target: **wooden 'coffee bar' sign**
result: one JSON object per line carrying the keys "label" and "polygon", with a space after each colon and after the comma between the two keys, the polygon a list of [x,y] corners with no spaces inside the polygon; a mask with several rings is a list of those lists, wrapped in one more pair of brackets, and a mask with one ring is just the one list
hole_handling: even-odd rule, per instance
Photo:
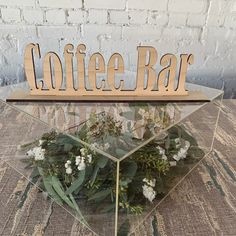
{"label": "wooden 'coffee bar' sign", "polygon": [[[11,101],[112,101],[204,101],[208,101],[208,98],[198,91],[187,91],[185,87],[187,70],[188,66],[193,64],[195,57],[191,54],[181,54],[179,60],[179,64],[176,56],[172,54],[166,54],[162,56],[159,63],[161,67],[160,71],[157,75],[156,70],[158,62],[158,55],[156,49],[150,46],[141,46],[137,47],[138,54],[136,81],[133,89],[124,88],[126,83],[130,78],[126,77],[123,57],[118,53],[114,53],[106,64],[103,56],[99,53],[95,53],[89,58],[88,65],[88,72],[85,68],[86,45],[80,43],[75,50],[73,44],[67,44],[64,49],[64,72],[60,57],[54,52],[48,52],[43,59],[43,79],[36,78],[35,59],[41,59],[40,45],[31,43],[26,48],[24,61],[26,78],[30,87],[30,91],[26,92],[21,91],[15,92],[6,100]],[[77,61],[76,73],[74,73],[74,64],[73,66],[74,56]],[[114,83],[119,75],[119,83]]]}

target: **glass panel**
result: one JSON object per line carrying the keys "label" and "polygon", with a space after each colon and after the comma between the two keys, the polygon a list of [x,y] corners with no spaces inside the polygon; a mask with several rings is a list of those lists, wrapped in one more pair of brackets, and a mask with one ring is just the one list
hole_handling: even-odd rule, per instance
{"label": "glass panel", "polygon": [[[158,135],[202,107],[204,103],[159,103],[155,102],[151,103],[77,103],[54,103],[50,102],[44,103],[17,102],[11,104],[33,116],[36,117],[57,130],[65,132],[73,136],[85,144],[95,146],[100,150],[108,157],[114,160],[124,159],[139,148],[153,139]],[[223,92],[218,90],[192,84],[188,84],[188,90],[202,90],[211,100]],[[0,93],[3,98],[9,97],[9,91],[16,89],[16,85],[15,87],[1,88]],[[100,129],[103,133],[95,135],[96,129]],[[89,131],[82,134],[81,130]],[[99,127],[95,124],[98,120]],[[103,121],[104,126],[100,121]],[[149,127],[148,132],[146,127]]]}
{"label": "glass panel", "polygon": [[56,202],[48,198],[45,198],[45,194],[41,191],[26,178],[13,168],[6,162],[0,159],[1,178],[0,179],[1,190],[0,194],[1,202],[0,206],[1,218],[1,235],[70,235],[71,233],[75,235],[86,235],[96,235],[85,227],[68,211],[63,207],[59,206]]}
{"label": "glass panel", "polygon": [[[84,109],[84,112],[79,112],[79,119],[84,116],[83,122],[66,123],[63,114],[71,114],[66,110],[55,115],[58,110],[65,108],[63,104],[31,104],[29,112],[33,117],[1,102],[0,125],[1,134],[7,136],[2,139],[0,157],[5,158],[6,162],[30,180],[32,184],[47,192],[59,204],[93,231],[101,235],[116,235],[116,229],[121,236],[128,232],[132,232],[168,193],[211,149],[220,104],[222,97],[221,92],[214,91],[214,98],[212,102],[204,104],[198,103],[178,103],[174,104],[154,103],[124,104],[100,104],[94,106],[102,110],[98,112],[92,104],[74,104],[74,109]],[[48,109],[52,109],[51,119],[48,118]],[[36,108],[40,108],[41,113],[34,112],[30,112]],[[56,126],[51,124],[52,120],[59,121]],[[75,117],[74,113],[69,116],[68,121]],[[42,122],[41,116],[45,118],[47,122]],[[24,109],[26,109],[28,104],[23,104]],[[34,115],[40,119],[33,119]],[[50,128],[55,126],[56,131]],[[66,104],[68,108],[72,104]],[[15,104],[18,109],[19,104]],[[50,127],[46,123],[50,123]]]}
{"label": "glass panel", "polygon": [[116,192],[116,183],[117,163],[106,157],[84,146],[67,135],[50,131],[41,137],[33,143],[22,145],[20,150],[14,155],[5,160],[10,166],[29,179],[33,185],[35,185],[41,190],[46,192],[49,196],[53,198],[56,203],[60,205],[82,223],[89,229],[101,235],[115,235],[115,229]]}
{"label": "glass panel", "polygon": [[119,229],[123,234],[133,232],[146,218],[169,192],[196,166],[198,162],[208,154],[211,150],[214,138],[222,97],[221,95],[182,121],[165,131],[162,136],[158,136],[150,142],[135,152],[125,159],[121,161],[120,165],[119,192]]}

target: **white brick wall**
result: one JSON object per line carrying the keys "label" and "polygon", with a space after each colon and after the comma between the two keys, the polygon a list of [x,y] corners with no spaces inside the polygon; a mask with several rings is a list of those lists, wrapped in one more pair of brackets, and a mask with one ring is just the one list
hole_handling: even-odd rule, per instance
{"label": "white brick wall", "polygon": [[[128,0],[0,0],[0,63],[1,67],[0,78],[0,86],[24,80],[23,59],[25,45],[31,42],[37,42],[41,44],[42,54],[49,50],[58,51],[62,56],[64,45],[72,42],[75,46],[79,43],[85,43],[87,47],[87,56],[96,51],[101,51],[107,60],[111,54],[117,51],[123,55],[127,70],[135,70],[137,57],[136,46],[141,45],[153,45],[158,51],[159,58],[167,52],[178,54],[183,53],[195,53],[195,64],[189,69],[188,79],[197,83],[209,84],[213,86],[221,84],[224,79],[226,85],[230,83],[230,88],[226,89],[228,94],[236,94],[236,43],[236,0]],[[40,70],[36,73],[41,74]]]}

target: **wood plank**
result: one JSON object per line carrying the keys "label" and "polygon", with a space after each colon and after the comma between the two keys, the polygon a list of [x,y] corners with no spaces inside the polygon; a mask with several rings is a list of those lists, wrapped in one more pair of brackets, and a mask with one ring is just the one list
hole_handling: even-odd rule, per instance
{"label": "wood plank", "polygon": [[127,101],[131,102],[146,101],[150,101],[157,102],[155,101],[166,102],[170,101],[173,102],[197,102],[195,101],[204,102],[210,102],[209,98],[200,91],[189,91],[189,95],[183,96],[162,96],[144,95],[140,94],[139,96],[130,95],[130,92],[125,95],[113,96],[115,95],[109,95],[109,94],[104,96],[96,95],[82,95],[70,96],[64,95],[66,96],[59,95],[61,96],[45,95],[29,95],[31,94],[22,90],[18,90],[18,91],[13,92],[11,96],[7,98],[7,102],[25,101],[32,102],[47,102],[45,101],[54,102],[52,101],[61,102],[69,102],[67,101],[76,102],[103,102],[101,101],[108,102],[123,102]]}

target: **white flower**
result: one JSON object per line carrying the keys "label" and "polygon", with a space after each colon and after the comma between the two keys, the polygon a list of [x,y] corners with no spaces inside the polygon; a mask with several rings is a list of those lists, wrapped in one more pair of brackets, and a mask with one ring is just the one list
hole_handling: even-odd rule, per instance
{"label": "white flower", "polygon": [[176,155],[173,155],[173,159],[177,161],[181,160],[180,159],[180,156],[178,154],[174,154]]}
{"label": "white flower", "polygon": [[152,187],[145,184],[142,186],[143,190],[143,194],[145,198],[146,198],[151,202],[155,199],[156,195],[156,193]]}
{"label": "white flower", "polygon": [[174,160],[179,161],[181,159],[185,159],[187,155],[187,147],[183,148],[180,148],[180,149],[177,154],[173,155],[173,159],[176,159]]}
{"label": "white flower", "polygon": [[140,108],[138,112],[140,115],[144,115],[145,111],[144,109]]}
{"label": "white flower", "polygon": [[145,109],[140,108],[138,112],[138,114],[139,114],[144,118],[148,118],[149,117],[149,113],[145,111]]}
{"label": "white flower", "polygon": [[88,155],[87,156],[89,164],[90,163],[92,162],[92,155],[90,154]]}
{"label": "white flower", "polygon": [[44,160],[45,156],[44,157],[45,153],[45,149],[43,149],[40,147],[36,147],[30,150],[26,153],[29,157],[35,157],[33,158],[37,161],[38,160]]}
{"label": "white flower", "polygon": [[162,160],[167,160],[168,159],[166,155],[164,153],[162,156]]}
{"label": "white flower", "polygon": [[179,151],[178,156],[181,158],[179,159],[183,159],[186,158],[187,152],[187,150],[183,148],[182,147]]}
{"label": "white flower", "polygon": [[85,148],[81,148],[80,151],[82,156],[85,156],[86,154],[86,149]]}
{"label": "white flower", "polygon": [[33,150],[30,149],[26,154],[27,155],[30,157],[34,157],[34,153]]}
{"label": "white flower", "polygon": [[66,168],[66,172],[67,174],[71,174],[72,173],[72,169],[73,168],[70,167]]}
{"label": "white flower", "polygon": [[39,146],[41,146],[42,145],[44,141],[43,140],[39,140]]}
{"label": "white flower", "polygon": [[98,144],[96,142],[92,144],[91,143],[91,148],[97,148]]}
{"label": "white flower", "polygon": [[152,187],[155,187],[156,181],[156,179],[150,179],[144,178],[143,181],[145,183]]}
{"label": "white flower", "polygon": [[171,161],[169,162],[170,166],[176,166],[177,164],[177,162],[175,161]]}
{"label": "white flower", "polygon": [[188,150],[190,146],[190,142],[186,140],[185,143],[185,149],[187,149]]}
{"label": "white flower", "polygon": [[71,164],[71,162],[72,161],[68,160],[67,161],[65,164],[65,168],[69,168]]}
{"label": "white flower", "polygon": [[67,174],[71,174],[72,173],[71,162],[72,161],[68,160],[67,161],[65,164],[66,172]]}
{"label": "white flower", "polygon": [[81,156],[76,156],[76,165],[78,166],[81,161]]}
{"label": "white flower", "polygon": [[107,143],[104,145],[104,150],[105,150],[109,149],[110,145],[111,144]]}
{"label": "white flower", "polygon": [[81,162],[78,166],[78,170],[84,170],[86,167],[85,163],[83,162],[85,161],[81,161]]}
{"label": "white flower", "polygon": [[[78,171],[79,170],[84,170],[86,168],[85,159],[82,155],[82,158],[81,156],[77,156],[76,159],[76,163]],[[92,156],[91,157],[92,159]]]}
{"label": "white flower", "polygon": [[175,138],[175,143],[180,143],[180,138]]}
{"label": "white flower", "polygon": [[166,154],[165,153],[165,149],[163,149],[163,148],[159,146],[155,147],[159,150],[159,154],[162,155]]}

